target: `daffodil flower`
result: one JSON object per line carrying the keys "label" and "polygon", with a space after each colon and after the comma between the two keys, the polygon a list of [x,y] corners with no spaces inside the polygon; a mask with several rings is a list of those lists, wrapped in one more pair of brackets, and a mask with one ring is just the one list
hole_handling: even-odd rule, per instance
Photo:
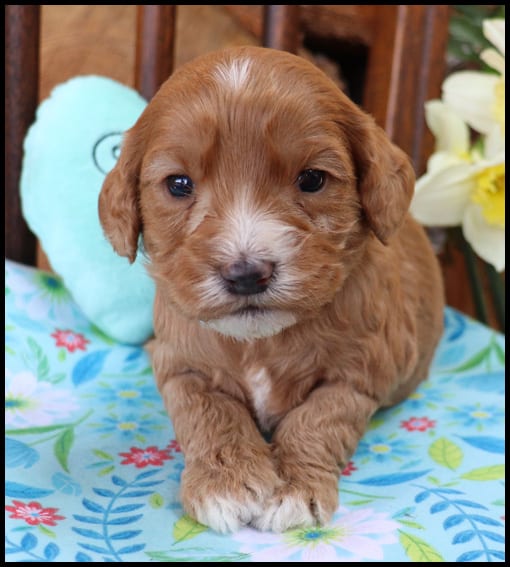
{"label": "daffodil flower", "polygon": [[[464,236],[476,253],[500,272],[505,269],[505,33],[505,19],[490,19],[483,22],[484,35],[494,47],[484,50],[479,57],[497,73],[462,71],[450,75],[443,83],[442,100],[429,101],[425,106],[426,121],[436,140],[436,148],[427,165],[427,172],[417,180],[415,192],[411,206],[411,212],[418,221],[427,226],[462,226]],[[470,146],[470,127],[480,135],[478,142]]]}
{"label": "daffodil flower", "polygon": [[436,151],[429,160],[426,174],[417,180],[415,192],[411,206],[411,212],[418,221],[427,226],[462,226],[464,236],[476,253],[499,271],[505,270],[505,215],[504,211],[505,189],[504,185],[505,175],[504,147],[491,146],[489,153],[486,147],[483,154],[469,147],[469,129],[465,122],[445,103],[437,100],[426,103],[425,111],[427,124],[436,137]]}
{"label": "daffodil flower", "polygon": [[505,19],[491,19],[483,21],[483,30],[485,37],[496,47],[496,51],[492,48],[486,49],[480,54],[481,59],[485,61],[490,66],[504,76],[505,74]]}
{"label": "daffodil flower", "polygon": [[487,136],[504,136],[505,116],[505,19],[500,19],[484,20],[483,27],[484,35],[497,49],[490,48],[483,51],[480,56],[482,60],[495,70],[498,74],[476,71],[460,71],[452,74],[444,81],[442,89],[442,100],[454,109],[457,114],[475,131]]}

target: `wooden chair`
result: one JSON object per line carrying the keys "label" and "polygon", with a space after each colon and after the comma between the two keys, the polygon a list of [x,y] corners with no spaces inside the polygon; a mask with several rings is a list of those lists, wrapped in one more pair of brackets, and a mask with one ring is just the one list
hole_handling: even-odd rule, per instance
{"label": "wooden chair", "polygon": [[[432,139],[425,126],[423,104],[428,99],[439,95],[444,69],[448,22],[448,5],[368,5],[364,6],[343,6],[351,19],[368,31],[368,58],[366,66],[362,105],[385,129],[392,139],[410,155],[418,173],[423,171],[425,161],[432,148]],[[38,100],[38,74],[40,5],[7,5],[6,10],[6,93],[5,120],[6,126],[5,183],[5,257],[34,266],[36,259],[36,240],[22,219],[19,196],[19,179],[22,156],[22,143],[28,127],[33,121]],[[136,52],[136,87],[145,98],[151,98],[159,86],[172,73],[176,12],[176,5],[138,5]],[[303,38],[301,10],[311,8],[297,5],[269,5],[263,7],[262,45],[296,52]]]}

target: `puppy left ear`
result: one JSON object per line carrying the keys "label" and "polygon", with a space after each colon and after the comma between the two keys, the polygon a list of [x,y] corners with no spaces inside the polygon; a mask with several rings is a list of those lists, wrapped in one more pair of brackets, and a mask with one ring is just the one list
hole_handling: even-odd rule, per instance
{"label": "puppy left ear", "polygon": [[138,245],[138,238],[141,231],[141,221],[138,202],[138,174],[141,151],[137,144],[136,133],[133,129],[125,133],[120,158],[115,166],[108,174],[105,179],[100,193],[98,205],[99,218],[105,235],[118,255],[128,257],[132,264],[136,257]]}
{"label": "puppy left ear", "polygon": [[414,192],[415,176],[414,170],[408,157],[403,151],[391,142],[386,134],[369,115],[361,113],[360,122],[354,129],[354,136],[350,137],[351,144],[358,181],[358,189],[362,206],[369,225],[377,237],[383,244],[387,244],[388,240],[403,221]]}

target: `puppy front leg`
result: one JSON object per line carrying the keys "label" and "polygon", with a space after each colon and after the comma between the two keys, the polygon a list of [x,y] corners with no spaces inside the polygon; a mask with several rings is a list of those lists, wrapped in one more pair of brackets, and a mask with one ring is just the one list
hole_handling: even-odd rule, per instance
{"label": "puppy front leg", "polygon": [[330,383],[313,390],[306,401],[289,412],[279,424],[273,436],[273,455],[278,473],[285,484],[277,490],[270,503],[263,512],[253,523],[259,529],[280,532],[299,526],[323,525],[329,521],[338,505],[338,481],[341,472],[354,452],[371,416],[379,405],[375,398],[354,389],[351,385],[343,383]]}
{"label": "puppy front leg", "polygon": [[269,447],[260,434],[247,409],[243,404],[224,393],[211,389],[207,379],[197,374],[188,373],[167,379],[160,388],[168,412],[172,420],[177,438],[185,455],[185,464],[181,484],[181,499],[186,512],[200,522],[219,532],[231,532],[250,522],[256,516],[260,516],[266,501],[270,499],[276,487],[281,483],[274,468]]}

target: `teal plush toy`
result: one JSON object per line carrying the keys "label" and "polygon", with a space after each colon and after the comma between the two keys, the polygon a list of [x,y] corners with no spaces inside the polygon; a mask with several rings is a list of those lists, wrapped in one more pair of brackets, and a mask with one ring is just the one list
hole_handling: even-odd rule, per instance
{"label": "teal plush toy", "polygon": [[21,180],[21,193],[23,213],[28,224],[39,240],[54,270],[62,277],[65,284],[84,313],[98,328],[117,341],[130,344],[141,344],[151,336],[153,331],[152,317],[154,286],[143,265],[143,255],[139,254],[136,262],[130,265],[128,259],[117,256],[103,234],[98,217],[98,197],[106,174],[113,168],[120,150],[122,133],[133,125],[147,104],[135,91],[107,78],[95,76],[85,76],[75,78],[55,88],[50,97],[39,106],[36,118],[27,135],[24,146],[25,152]]}

